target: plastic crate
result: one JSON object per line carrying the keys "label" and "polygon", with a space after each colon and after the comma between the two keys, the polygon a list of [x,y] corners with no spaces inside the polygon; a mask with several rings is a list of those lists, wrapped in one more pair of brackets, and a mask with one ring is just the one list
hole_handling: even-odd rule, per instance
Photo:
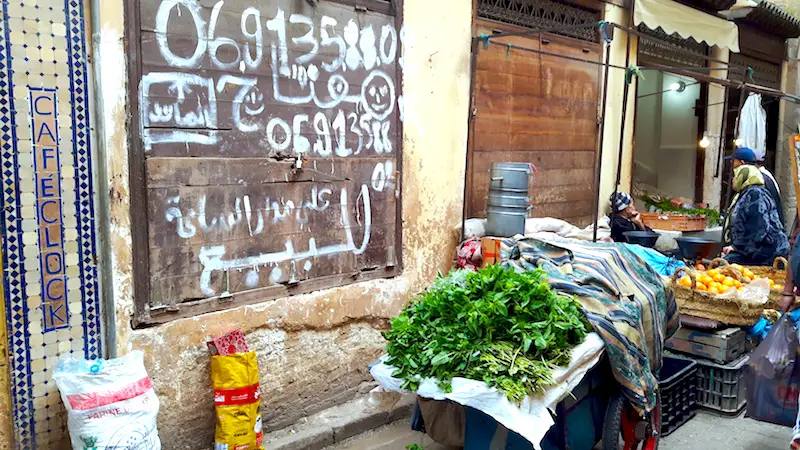
{"label": "plastic crate", "polygon": [[746,389],[743,381],[744,373],[744,367],[749,360],[749,355],[746,355],[726,365],[715,364],[714,362],[697,360],[697,405],[711,409],[727,415],[738,415],[746,406]]}
{"label": "plastic crate", "polygon": [[688,359],[664,356],[663,365],[659,373],[659,378],[661,401],[661,436],[667,436],[695,415],[697,388],[697,363]]}

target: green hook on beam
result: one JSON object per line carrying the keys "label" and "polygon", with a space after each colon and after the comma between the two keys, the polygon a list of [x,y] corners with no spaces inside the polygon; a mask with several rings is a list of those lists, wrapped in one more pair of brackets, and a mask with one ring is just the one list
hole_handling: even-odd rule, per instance
{"label": "green hook on beam", "polygon": [[481,34],[479,38],[483,43],[483,46],[484,50],[488,49],[489,47],[489,37],[491,37],[487,34]]}
{"label": "green hook on beam", "polygon": [[626,83],[629,84],[631,83],[634,76],[640,78],[645,79],[639,67],[631,65],[626,71]]}

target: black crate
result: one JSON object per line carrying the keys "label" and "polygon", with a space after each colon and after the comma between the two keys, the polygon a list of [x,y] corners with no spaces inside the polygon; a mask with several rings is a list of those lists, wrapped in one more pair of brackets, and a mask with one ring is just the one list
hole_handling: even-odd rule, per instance
{"label": "black crate", "polygon": [[702,407],[712,409],[721,413],[734,416],[738,415],[746,407],[746,393],[744,381],[744,367],[749,360],[749,355],[746,355],[727,365],[716,364],[708,361],[697,360],[698,405]]}
{"label": "black crate", "polygon": [[661,436],[667,436],[694,416],[697,399],[697,363],[686,359],[676,358],[664,355],[663,364],[658,377],[660,386],[661,404]]}

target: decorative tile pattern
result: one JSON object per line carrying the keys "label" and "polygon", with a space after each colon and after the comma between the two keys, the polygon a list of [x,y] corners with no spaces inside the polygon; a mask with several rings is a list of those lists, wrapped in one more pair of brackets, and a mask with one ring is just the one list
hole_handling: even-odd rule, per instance
{"label": "decorative tile pattern", "polygon": [[24,278],[25,272],[21,238],[22,218],[19,187],[19,167],[16,131],[15,98],[11,76],[13,72],[10,39],[8,3],[3,0],[0,28],[0,158],[2,169],[2,184],[3,206],[2,210],[3,240],[3,262],[8,322],[9,349],[15,439],[19,448],[31,448],[33,428],[33,401],[31,387],[30,359],[28,335],[28,311],[26,289]]}
{"label": "decorative tile pattern", "polygon": [[[64,409],[52,378],[52,371],[60,355],[75,354],[91,359],[102,357],[100,314],[99,309],[91,154],[87,65],[84,4],[77,0],[0,0],[0,163],[0,181],[4,205],[1,211],[9,346],[14,406],[15,437],[19,449],[59,448],[67,436]],[[54,298],[44,295],[48,279],[48,260],[41,257],[44,244],[40,230],[39,200],[42,196],[42,172],[43,146],[35,146],[37,119],[32,103],[43,92],[56,98],[58,175],[61,227],[61,250],[65,280],[65,314],[62,320],[43,314]]]}

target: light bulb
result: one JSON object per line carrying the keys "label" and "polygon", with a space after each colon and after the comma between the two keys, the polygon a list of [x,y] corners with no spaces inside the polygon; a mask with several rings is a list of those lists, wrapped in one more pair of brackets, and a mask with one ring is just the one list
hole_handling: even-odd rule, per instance
{"label": "light bulb", "polygon": [[737,147],[741,147],[743,142],[741,138],[736,138],[734,141],[734,145]]}
{"label": "light bulb", "polygon": [[710,141],[707,136],[704,135],[702,139],[700,140],[699,145],[701,148],[705,149],[709,147],[710,143]]}
{"label": "light bulb", "polygon": [[686,88],[686,83],[682,81],[678,81],[671,84],[670,83],[669,89],[676,92],[683,92]]}

